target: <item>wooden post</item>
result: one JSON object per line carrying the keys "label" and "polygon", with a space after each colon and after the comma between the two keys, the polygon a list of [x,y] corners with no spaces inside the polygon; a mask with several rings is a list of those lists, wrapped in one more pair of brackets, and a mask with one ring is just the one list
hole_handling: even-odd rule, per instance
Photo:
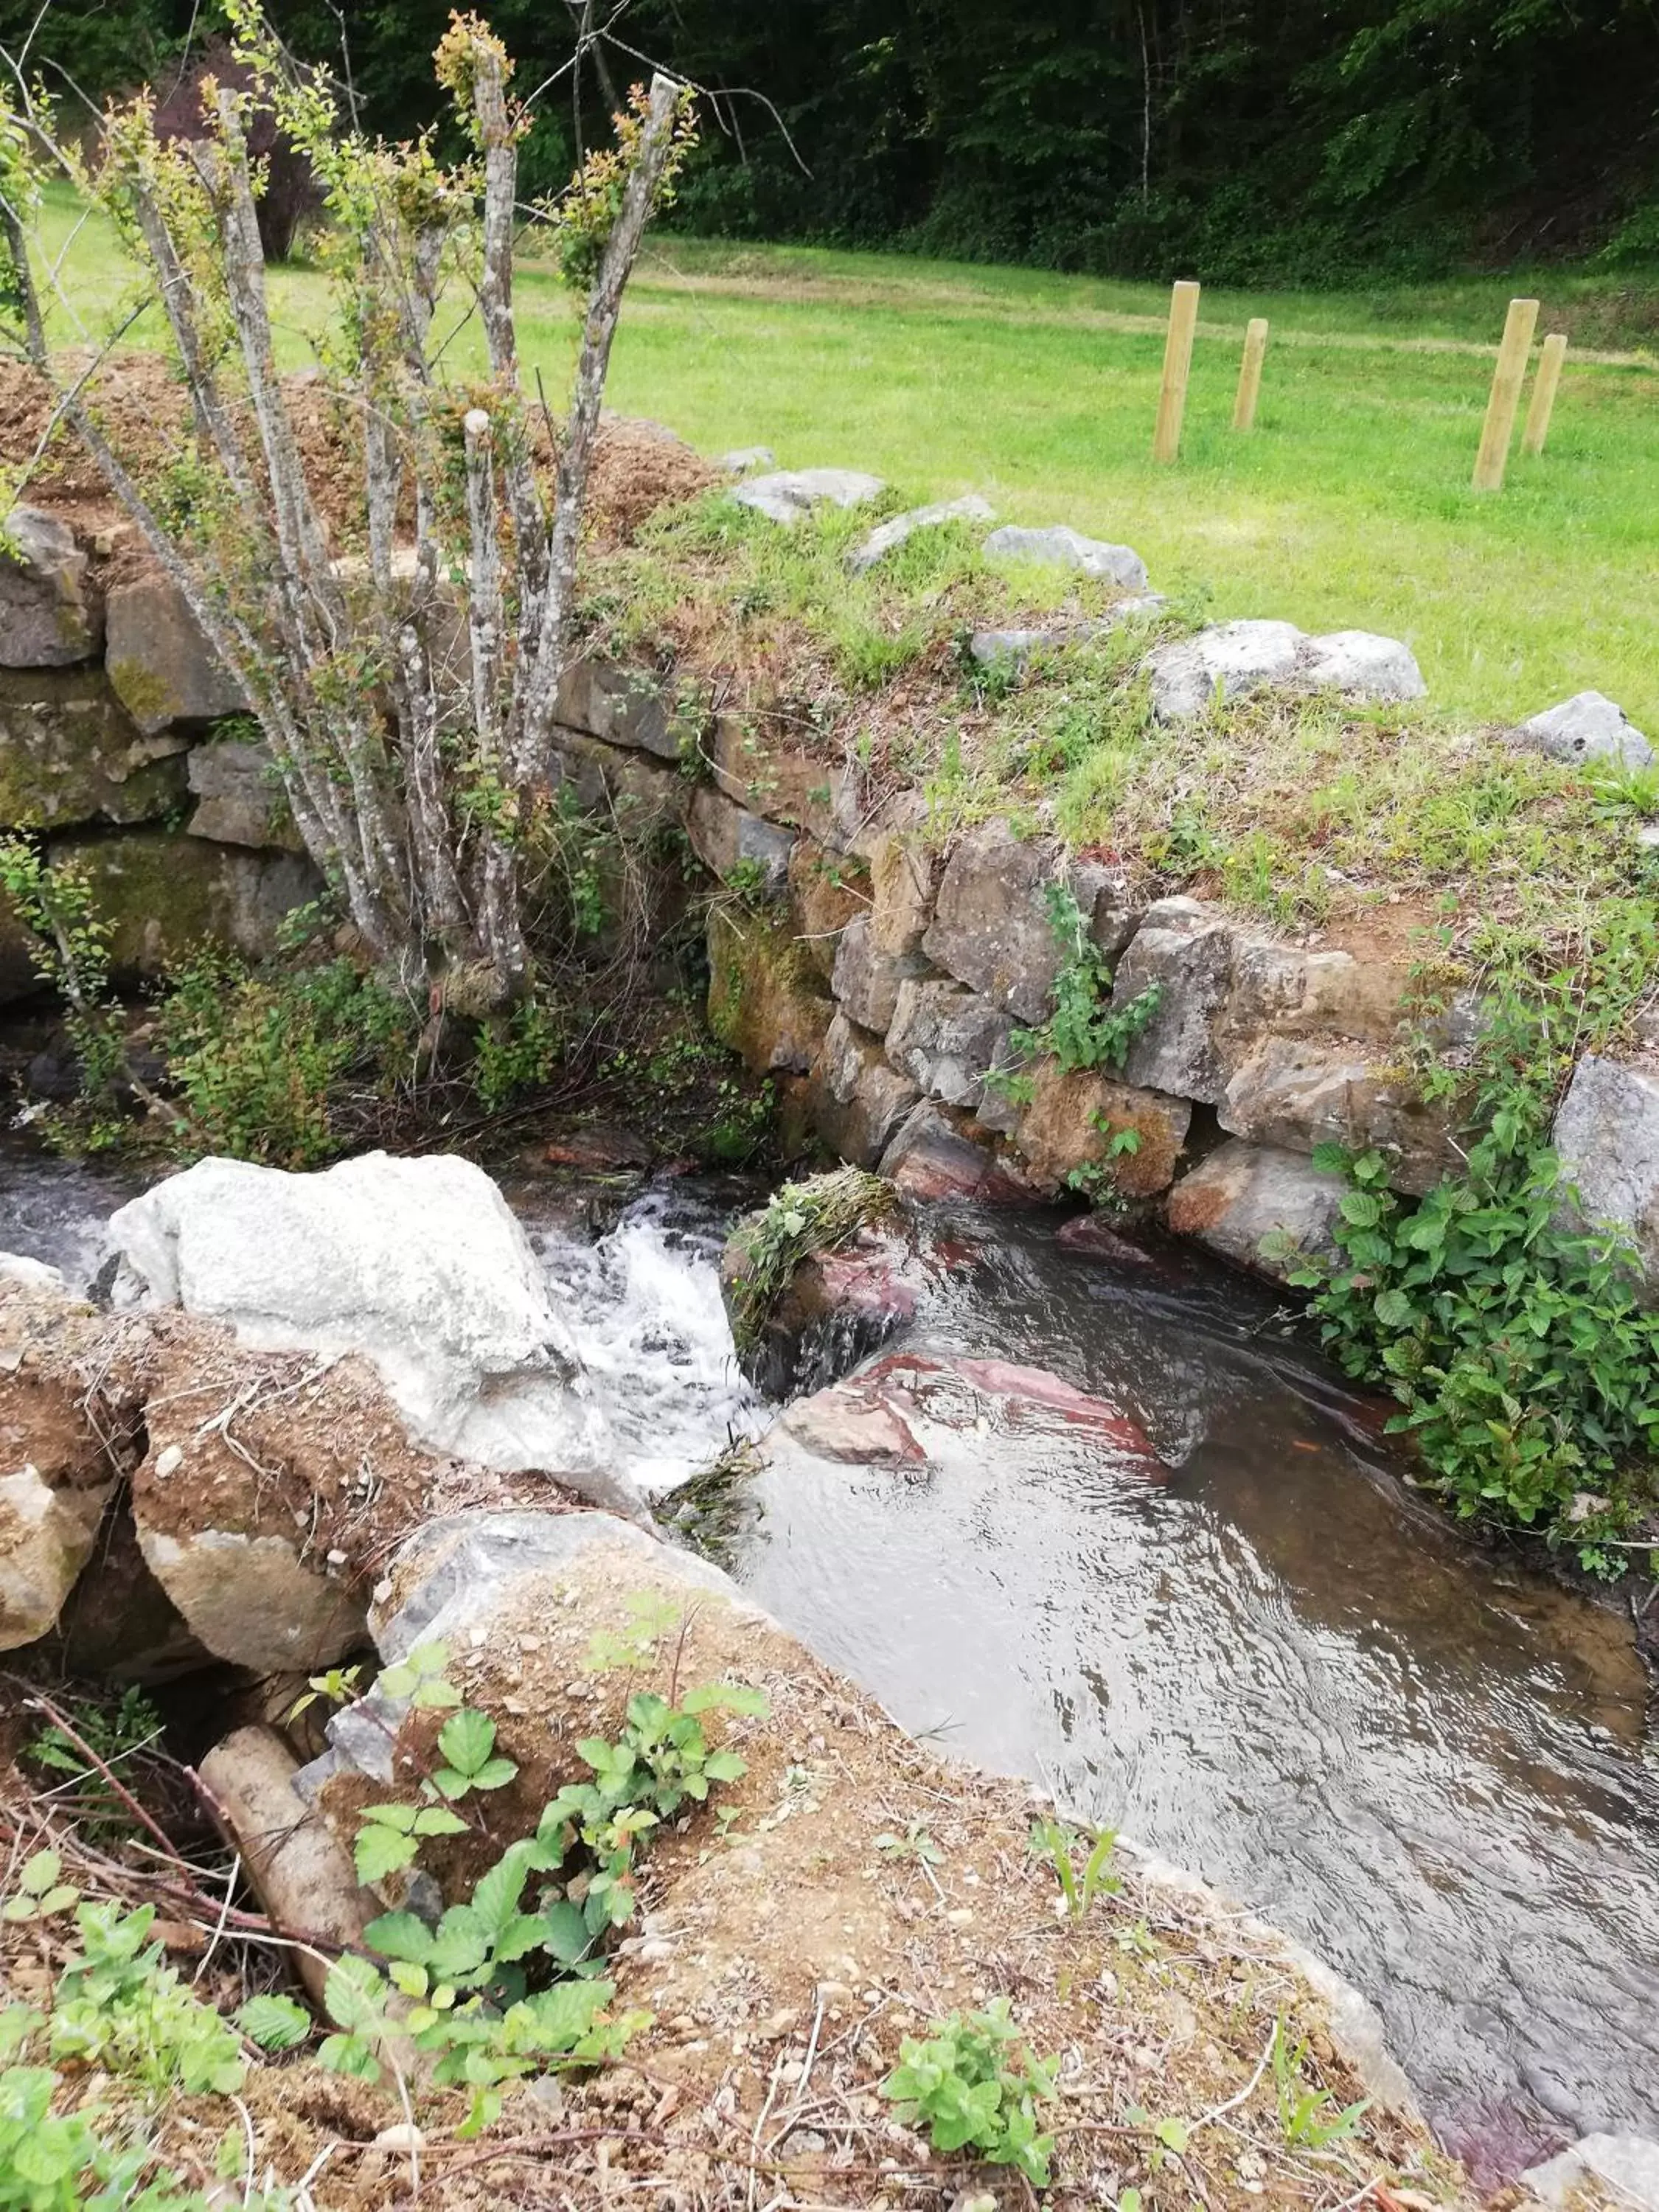
{"label": "wooden post", "polygon": [[1523,431],[1522,452],[1532,456],[1543,453],[1567,344],[1565,333],[1550,333],[1545,339]]}
{"label": "wooden post", "polygon": [[1475,491],[1494,491],[1502,489],[1511,436],[1539,307],[1537,300],[1516,299],[1510,302],[1473,478]]}
{"label": "wooden post", "polygon": [[1178,453],[1200,288],[1196,282],[1181,281],[1173,287],[1153,450],[1155,462],[1174,462]]}
{"label": "wooden post", "polygon": [[1251,319],[1247,326],[1232,425],[1237,430],[1249,430],[1254,425],[1269,325],[1265,319]]}

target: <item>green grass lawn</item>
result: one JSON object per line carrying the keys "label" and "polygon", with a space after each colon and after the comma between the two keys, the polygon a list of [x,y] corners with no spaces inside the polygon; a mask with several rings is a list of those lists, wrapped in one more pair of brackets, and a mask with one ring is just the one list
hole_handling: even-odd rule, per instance
{"label": "green grass lawn", "polygon": [[[918,500],[981,489],[1009,520],[1060,521],[1136,546],[1161,589],[1206,592],[1215,617],[1281,616],[1312,631],[1355,626],[1404,636],[1416,651],[1436,702],[1471,716],[1516,720],[1584,687],[1605,690],[1659,736],[1659,357],[1632,345],[1610,286],[1552,273],[1541,323],[1623,343],[1570,354],[1547,453],[1537,462],[1514,457],[1505,492],[1479,499],[1468,489],[1504,302],[1516,280],[1485,279],[1362,295],[1206,295],[1179,464],[1161,469],[1149,460],[1166,295],[1153,287],[804,248],[723,247],[663,236],[641,266],[617,342],[610,398],[618,410],[654,416],[708,452],[764,442],[787,467],[834,464],[871,468]],[[574,349],[574,316],[551,275],[526,256],[519,277],[523,354],[556,393]],[[90,222],[67,243],[64,285],[89,325],[117,307],[132,282],[103,225]],[[1254,313],[1273,324],[1256,430],[1241,437],[1228,428],[1243,322]],[[319,279],[302,270],[279,274],[273,292],[287,360],[302,362],[324,301]],[[477,360],[476,330],[463,329],[452,351],[458,369]],[[50,210],[58,237],[69,241],[76,211],[64,197]]]}

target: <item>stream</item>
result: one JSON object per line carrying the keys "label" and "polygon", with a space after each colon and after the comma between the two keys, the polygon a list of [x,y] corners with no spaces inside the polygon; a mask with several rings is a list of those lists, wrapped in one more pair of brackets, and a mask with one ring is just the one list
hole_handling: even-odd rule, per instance
{"label": "stream", "polygon": [[[905,1726],[988,1765],[1045,1783],[1078,1814],[1122,1828],[1299,1936],[1372,1998],[1441,2137],[1491,2181],[1567,2136],[1604,2130],[1659,2133],[1659,1770],[1644,1753],[1647,1679],[1621,1615],[1468,1546],[1400,1484],[1372,1403],[1352,1395],[1291,1336],[1269,1292],[1186,1253],[1157,1251],[1140,1262],[1085,1256],[1055,1242],[1059,1217],[955,1209],[935,1214],[928,1237],[951,1259],[902,1342],[924,1356],[1027,1363],[1116,1405],[1144,1427],[1168,1479],[1158,1480],[1092,1434],[985,1397],[967,1420],[917,1419],[927,1463],[894,1470],[833,1464],[786,1440],[761,1478],[732,1571],[783,1623],[875,1693]],[[598,1242],[510,1184],[635,1473],[662,1487],[770,1419],[735,1370],[714,1273],[727,1199],[678,1183],[647,1189]],[[130,1190],[88,1170],[0,1152],[0,1245],[90,1273],[103,1218]]]}

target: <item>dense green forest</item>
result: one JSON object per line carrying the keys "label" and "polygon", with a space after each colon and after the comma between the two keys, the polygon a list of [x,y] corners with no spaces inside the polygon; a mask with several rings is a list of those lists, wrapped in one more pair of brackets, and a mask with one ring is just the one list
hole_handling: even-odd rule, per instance
{"label": "dense green forest", "polygon": [[[1214,281],[1318,283],[1590,252],[1629,261],[1659,253],[1659,10],[1646,0],[498,0],[487,10],[519,57],[525,93],[568,64],[583,22],[610,29],[540,94],[530,167],[533,181],[554,181],[582,136],[602,130],[608,92],[656,58],[717,94],[676,219],[702,233],[871,244],[1122,275],[1167,275],[1175,266]],[[350,75],[368,121],[398,136],[419,129],[433,109],[430,54],[448,16],[447,0],[273,0],[270,12],[298,53],[340,64],[343,23],[349,27]],[[212,27],[210,0],[54,0],[33,40],[33,57],[70,70],[91,97],[150,70],[175,70],[184,33]],[[15,49],[35,20],[40,0],[0,0],[0,33]]]}

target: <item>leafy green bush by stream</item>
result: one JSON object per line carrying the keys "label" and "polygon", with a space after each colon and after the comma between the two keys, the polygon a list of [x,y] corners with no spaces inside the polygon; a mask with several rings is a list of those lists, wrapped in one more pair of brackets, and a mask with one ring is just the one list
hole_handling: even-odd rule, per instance
{"label": "leafy green bush by stream", "polygon": [[1414,1437],[1433,1486],[1462,1516],[1513,1523],[1576,1549],[1585,1569],[1612,1577],[1622,1571],[1630,1532],[1659,1500],[1659,1315],[1639,1303],[1637,1253],[1617,1232],[1585,1227],[1548,1136],[1552,1103],[1547,1014],[1510,995],[1492,1016],[1482,1049],[1490,1072],[1478,1095],[1466,1168],[1414,1204],[1389,1189],[1389,1164],[1380,1153],[1323,1146],[1313,1164],[1349,1180],[1335,1232],[1340,1256],[1332,1266],[1304,1261],[1289,1279],[1311,1290],[1324,1340],[1349,1374],[1384,1386],[1402,1407],[1388,1426]]}

